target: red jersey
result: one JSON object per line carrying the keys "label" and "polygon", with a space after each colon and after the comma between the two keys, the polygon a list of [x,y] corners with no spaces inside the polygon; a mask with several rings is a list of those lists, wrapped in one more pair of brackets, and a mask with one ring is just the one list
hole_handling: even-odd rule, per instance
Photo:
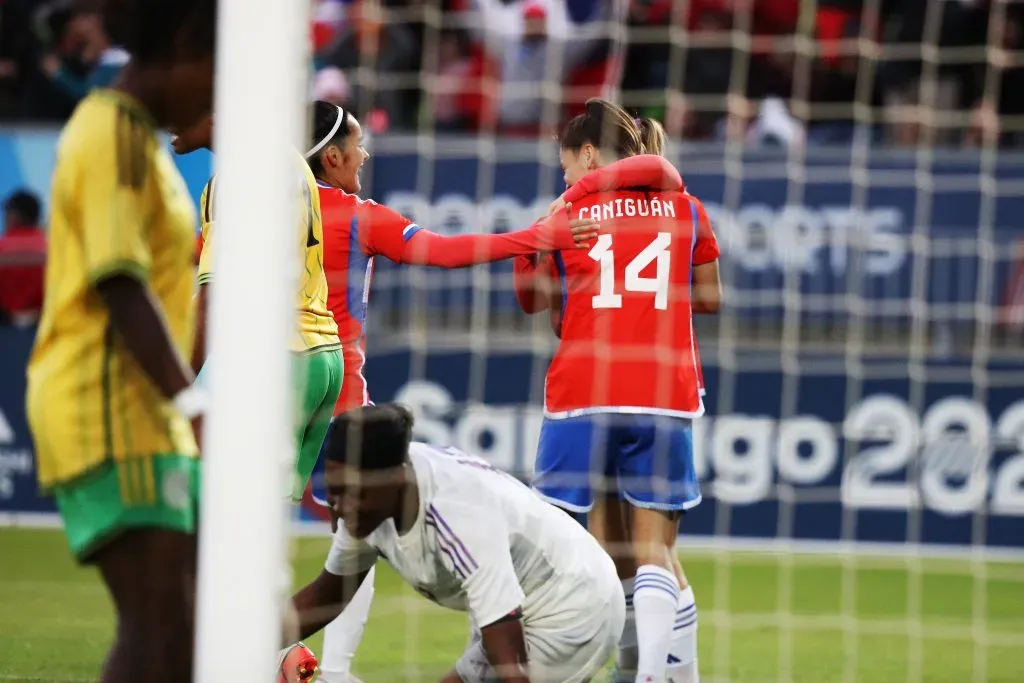
{"label": "red jersey", "polygon": [[382,255],[396,262],[401,262],[406,243],[420,230],[419,226],[390,208],[318,182],[321,205],[324,240],[324,266],[328,287],[328,307],[334,316],[342,346],[345,365],[343,388],[336,407],[335,414],[369,403],[367,384],[363,372],[365,361],[365,323],[375,256]]}
{"label": "red jersey", "polygon": [[9,227],[6,234],[0,236],[0,309],[12,315],[33,314],[39,313],[43,304],[46,255],[46,236],[38,227]]}
{"label": "red jersey", "polygon": [[392,209],[318,182],[324,237],[324,266],[328,287],[328,305],[336,322],[345,360],[345,375],[342,393],[336,406],[336,414],[363,405],[369,401],[363,370],[365,363],[365,324],[374,257],[379,255],[399,263],[455,268],[490,262],[539,251],[572,247],[574,243],[566,214],[545,217],[526,229],[504,234],[479,234],[441,236],[424,229]]}
{"label": "red jersey", "polygon": [[696,198],[682,190],[641,190],[625,188],[574,197],[572,206],[573,218],[595,218],[601,221],[602,233],[591,250],[565,250],[552,255],[562,288],[561,341],[546,377],[545,415],[551,419],[601,412],[646,413],[691,418],[703,414],[702,379],[692,320],[690,292],[692,267],[716,260],[720,250],[703,207]]}

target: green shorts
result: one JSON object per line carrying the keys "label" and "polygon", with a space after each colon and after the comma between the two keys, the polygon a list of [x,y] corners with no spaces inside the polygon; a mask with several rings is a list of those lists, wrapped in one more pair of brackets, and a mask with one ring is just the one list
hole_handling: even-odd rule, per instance
{"label": "green shorts", "polygon": [[344,364],[341,349],[333,349],[307,354],[294,356],[293,377],[297,410],[296,431],[297,452],[294,462],[294,476],[291,489],[291,499],[296,502],[300,501],[316,463],[342,388],[344,372]]}
{"label": "green shorts", "polygon": [[200,486],[200,462],[197,458],[173,454],[159,454],[127,461],[109,461],[73,481],[56,486],[53,491],[72,553],[82,563],[89,562],[92,555],[105,544],[128,529],[149,528],[165,529],[195,534],[197,525],[197,514]]}

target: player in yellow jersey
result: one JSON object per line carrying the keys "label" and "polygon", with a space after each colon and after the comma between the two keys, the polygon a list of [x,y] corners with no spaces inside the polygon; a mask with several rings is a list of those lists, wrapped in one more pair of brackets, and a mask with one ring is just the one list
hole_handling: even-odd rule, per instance
{"label": "player in yellow jersey", "polygon": [[[296,426],[297,449],[294,464],[294,476],[288,492],[294,502],[299,502],[316,461],[342,386],[343,364],[336,324],[327,307],[327,284],[323,266],[323,237],[319,197],[315,179],[301,155],[296,151],[296,175],[300,180],[301,202],[296,227],[297,247],[302,260],[296,300],[297,326],[291,345],[294,356],[293,379],[298,411]],[[204,188],[200,204],[203,245],[198,272],[197,320],[198,330],[192,356],[193,368],[198,372],[206,363],[205,324],[209,284],[213,281],[217,185],[218,179],[214,175]],[[212,116],[183,131],[173,141],[175,151],[180,154],[212,146]],[[209,367],[216,368],[216,359]]]}
{"label": "player in yellow jersey", "polygon": [[185,360],[192,346],[194,320],[192,250],[195,213],[184,183],[157,133],[164,126],[188,126],[211,108],[213,89],[216,0],[107,0],[103,9],[108,33],[133,56],[113,89],[95,91],[81,102],[62,133],[52,185],[51,218],[45,303],[28,371],[27,411],[35,443],[41,488],[54,495],[72,552],[80,562],[95,564],[114,602],[118,618],[115,639],[100,679],[108,683],[176,683],[191,680],[199,472],[197,444],[189,418],[197,428],[203,397],[193,386],[194,375]]}

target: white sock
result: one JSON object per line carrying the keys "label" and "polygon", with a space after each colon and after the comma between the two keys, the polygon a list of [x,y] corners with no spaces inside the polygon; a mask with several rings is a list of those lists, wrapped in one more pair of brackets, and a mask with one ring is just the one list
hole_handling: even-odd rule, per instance
{"label": "white sock", "polygon": [[697,656],[697,609],[692,585],[679,593],[672,637],[670,642],[666,677],[667,683],[699,683]]}
{"label": "white sock", "polygon": [[344,611],[324,628],[323,652],[320,662],[320,680],[324,683],[348,683],[353,658],[360,642],[368,618],[374,592],[374,583],[375,569],[371,568],[369,573]]}
{"label": "white sock", "polygon": [[674,572],[655,565],[643,565],[638,568],[634,584],[634,604],[638,649],[637,683],[663,683],[666,674],[669,645],[673,632],[679,593],[679,588]]}
{"label": "white sock", "polygon": [[626,602],[626,615],[624,627],[619,643],[616,660],[617,678],[615,683],[631,683],[635,680],[636,676],[638,658],[637,637],[635,614],[633,603],[635,578],[629,578],[621,581]]}

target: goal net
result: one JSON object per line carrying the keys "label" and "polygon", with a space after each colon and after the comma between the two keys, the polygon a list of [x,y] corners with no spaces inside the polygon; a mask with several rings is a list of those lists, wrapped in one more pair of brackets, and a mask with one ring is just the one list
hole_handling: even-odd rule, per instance
{"label": "goal net", "polygon": [[[313,0],[311,95],[342,105],[361,120],[369,153],[360,193],[443,235],[512,231],[530,226],[565,188],[554,133],[592,97],[604,97],[665,124],[669,157],[706,208],[721,246],[722,312],[696,318],[707,413],[692,424],[703,502],[682,517],[678,553],[699,605],[699,671],[707,683],[1008,683],[1020,680],[1024,631],[1024,153],[1024,1],[996,0]],[[547,366],[557,346],[547,315],[526,316],[515,302],[510,262],[455,271],[396,265],[377,257],[368,304],[365,372],[370,399],[406,404],[416,416],[414,438],[476,455],[528,482],[534,474]],[[110,601],[98,578],[73,568],[63,539],[48,531],[0,529],[0,637],[0,681],[95,681],[114,620]],[[439,680],[463,653],[471,630],[465,614],[436,607],[381,561],[377,563],[373,600],[358,648],[323,657],[325,683],[347,669],[366,683]],[[278,609],[265,590],[256,605],[239,587],[279,581],[278,544],[265,540],[281,516],[254,496],[243,511],[220,499],[219,556],[232,558],[206,573],[209,620],[200,625],[200,654],[234,672],[239,623]],[[0,526],[54,518],[53,502],[38,495],[23,396],[32,329],[0,325]],[[284,383],[283,362],[255,373],[237,357],[232,387],[215,391],[214,412],[245,390],[248,401],[231,405],[236,435],[222,423],[216,438],[219,482],[252,492],[242,459],[285,439],[283,395],[261,402],[266,382]],[[0,134],[0,190],[26,186],[45,196],[57,132],[2,128]],[[292,510],[291,577],[300,586],[319,575],[331,541],[325,510],[308,499]],[[264,110],[233,133],[235,174],[266,164],[264,137],[280,134],[283,122]],[[282,74],[281,37],[266,54],[236,53],[235,69],[302,85],[308,73]],[[264,334],[248,351],[270,356],[276,341],[262,298],[246,301]],[[204,156],[176,159],[196,199],[212,169]],[[292,21],[279,6],[274,20],[250,15],[234,31],[252,39]],[[262,543],[260,574],[236,560],[237,551]],[[260,203],[243,229],[271,231]],[[242,97],[227,109],[241,121],[257,101]],[[210,324],[251,335],[247,320]],[[277,245],[267,240],[254,252],[271,259]],[[325,646],[319,634],[305,642],[320,656]],[[259,491],[277,487],[262,467]],[[249,82],[235,92],[258,93],[261,83]],[[284,159],[283,135],[269,147]],[[252,190],[234,184],[235,201]]]}
{"label": "goal net", "polygon": [[[1022,592],[1020,564],[992,564],[1000,554],[1020,557],[1024,506],[1024,365],[1020,356],[1022,166],[1018,101],[1020,6],[1011,3],[751,2],[511,2],[475,1],[377,8],[379,46],[324,65],[315,87],[358,111],[373,137],[363,193],[444,235],[527,227],[564,188],[553,132],[591,96],[606,96],[667,126],[671,158],[710,215],[722,248],[723,312],[697,319],[709,414],[694,424],[704,503],[683,517],[680,551],[700,604],[700,670],[707,681],[993,681],[1013,678],[1014,649],[1024,645],[1024,623],[1004,605]],[[395,266],[377,258],[369,307],[367,378],[372,399],[403,402],[416,412],[416,438],[476,454],[529,479],[540,428],[545,370],[557,342],[544,315],[528,318],[516,307],[509,264],[453,271]],[[378,591],[354,670],[368,677],[426,680],[452,663],[466,642],[466,625],[378,575]],[[423,58],[401,62],[402,37],[416,37]],[[342,32],[359,6],[348,4]]]}

